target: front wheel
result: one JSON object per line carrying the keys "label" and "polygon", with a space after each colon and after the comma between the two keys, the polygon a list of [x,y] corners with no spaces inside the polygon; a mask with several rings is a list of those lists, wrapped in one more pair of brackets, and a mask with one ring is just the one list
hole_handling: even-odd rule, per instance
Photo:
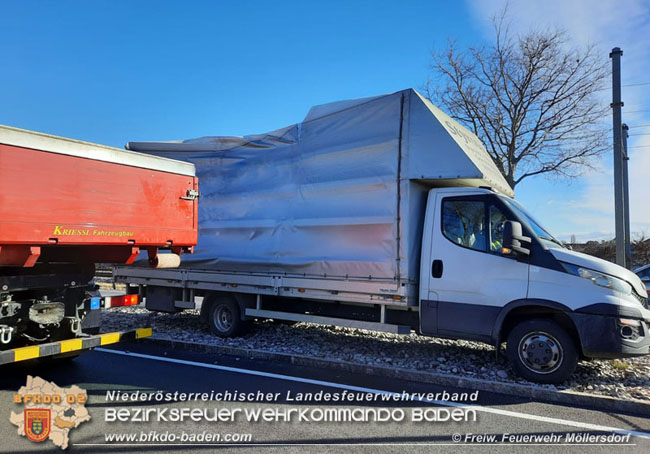
{"label": "front wheel", "polygon": [[508,335],[506,350],[508,358],[517,374],[530,381],[544,383],[551,383],[556,384],[566,381],[574,371],[577,365],[578,353],[576,344],[567,331],[554,321],[541,319],[534,319],[517,324]]}

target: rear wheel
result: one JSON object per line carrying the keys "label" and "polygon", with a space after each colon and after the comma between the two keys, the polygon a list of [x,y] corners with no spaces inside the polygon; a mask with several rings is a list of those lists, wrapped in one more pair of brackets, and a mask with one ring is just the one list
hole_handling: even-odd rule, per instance
{"label": "rear wheel", "polygon": [[541,319],[535,319],[520,323],[514,327],[508,336],[506,350],[508,358],[518,375],[530,381],[545,383],[560,383],[566,381],[576,368],[578,357],[578,350],[575,342],[565,329],[554,321]]}
{"label": "rear wheel", "polygon": [[211,302],[207,319],[212,331],[216,336],[223,337],[235,337],[243,333],[246,324],[241,319],[239,306],[234,299],[225,297],[218,298]]}

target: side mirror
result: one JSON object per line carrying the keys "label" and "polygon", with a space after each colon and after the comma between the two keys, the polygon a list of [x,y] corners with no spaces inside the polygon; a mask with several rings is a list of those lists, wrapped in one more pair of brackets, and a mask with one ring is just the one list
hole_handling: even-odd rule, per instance
{"label": "side mirror", "polygon": [[532,239],[523,235],[521,222],[513,221],[506,221],[504,227],[504,238],[502,251],[504,255],[513,252],[527,256],[530,255],[530,249],[523,247],[522,243],[530,244]]}

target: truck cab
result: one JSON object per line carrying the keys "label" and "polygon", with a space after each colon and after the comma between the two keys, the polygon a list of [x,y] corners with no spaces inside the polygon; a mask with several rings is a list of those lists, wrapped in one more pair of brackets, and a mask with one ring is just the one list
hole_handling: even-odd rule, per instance
{"label": "truck cab", "polygon": [[424,334],[440,337],[476,340],[499,345],[507,341],[506,352],[516,371],[526,379],[544,382],[562,382],[571,374],[580,358],[611,358],[650,354],[650,314],[644,285],[634,273],[615,264],[568,249],[536,221],[520,203],[509,197],[486,188],[434,188],[429,191],[422,243],[420,287],[420,331]]}

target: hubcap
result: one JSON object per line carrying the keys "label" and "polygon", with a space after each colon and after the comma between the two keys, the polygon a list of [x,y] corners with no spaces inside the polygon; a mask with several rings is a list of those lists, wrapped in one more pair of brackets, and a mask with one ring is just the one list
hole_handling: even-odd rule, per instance
{"label": "hubcap", "polygon": [[224,332],[228,331],[231,327],[233,322],[233,316],[231,310],[225,305],[219,305],[215,310],[213,314],[214,324],[220,332]]}
{"label": "hubcap", "polygon": [[559,368],[563,359],[563,351],[561,345],[557,339],[548,333],[540,332],[530,332],[520,340],[518,351],[520,360],[527,368],[536,373],[546,374],[551,373]]}

